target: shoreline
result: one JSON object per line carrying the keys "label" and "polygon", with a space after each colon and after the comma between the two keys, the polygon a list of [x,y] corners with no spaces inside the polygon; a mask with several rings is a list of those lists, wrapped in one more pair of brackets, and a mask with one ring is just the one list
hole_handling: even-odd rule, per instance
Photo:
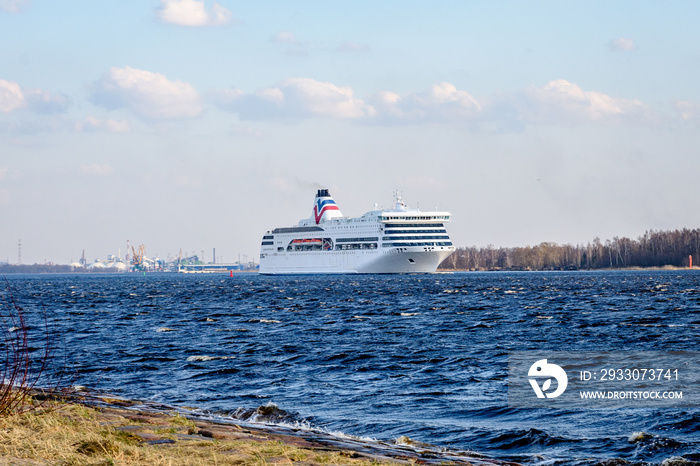
{"label": "shoreline", "polygon": [[340,435],[300,427],[250,422],[216,416],[196,410],[125,399],[115,396],[75,392],[44,397],[35,392],[34,397],[44,400],[45,407],[38,407],[25,413],[0,418],[0,463],[26,465],[57,464],[192,464],[195,456],[200,464],[296,464],[308,466],[327,464],[387,464],[445,464],[487,466],[517,464],[490,458],[471,451],[449,450],[402,437],[392,442],[387,442]]}
{"label": "shoreline", "polygon": [[[507,269],[503,268],[491,269],[451,269],[445,268],[436,270],[433,274],[476,273],[498,272],[501,273],[526,273],[557,272],[613,272],[636,271],[648,272],[667,271],[695,271],[700,270],[700,266],[685,267],[666,265],[668,266],[609,268],[583,269]],[[102,276],[161,275],[200,275],[229,277],[230,273],[218,272],[193,272],[189,273],[167,272],[158,271],[156,272],[134,272],[106,271],[92,272],[84,271],[80,272],[74,271],[42,271],[38,272],[10,271],[0,271],[0,276],[43,275],[61,275]],[[233,276],[244,275],[259,275],[259,272],[249,272],[236,272]]]}
{"label": "shoreline", "polygon": [[625,271],[683,271],[700,270],[700,266],[694,266],[690,268],[686,266],[680,266],[666,265],[664,266],[638,267],[602,268],[578,269],[510,269],[506,268],[486,269],[450,269],[446,268],[442,269],[438,268],[436,273],[453,273],[458,272],[462,273],[473,272],[591,272],[602,271],[606,272]]}

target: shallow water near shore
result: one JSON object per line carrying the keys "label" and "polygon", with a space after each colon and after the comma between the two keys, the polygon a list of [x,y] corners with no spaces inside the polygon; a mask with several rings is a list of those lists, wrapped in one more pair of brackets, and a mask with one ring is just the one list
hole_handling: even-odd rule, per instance
{"label": "shallow water near shore", "polygon": [[474,450],[496,458],[532,464],[591,464],[613,458],[656,463],[676,456],[700,462],[700,408],[587,410],[526,409],[507,406],[508,352],[538,350],[567,351],[697,351],[700,341],[700,271],[626,271],[622,272],[478,273],[401,276],[292,276],[288,277],[156,274],[86,275],[27,275],[6,277],[14,298],[29,316],[32,333],[41,334],[44,309],[63,346],[76,384],[126,397],[197,408],[252,421],[256,407],[275,403],[274,416],[256,420],[286,424],[302,423],[330,432],[388,440],[403,436],[449,448]]}

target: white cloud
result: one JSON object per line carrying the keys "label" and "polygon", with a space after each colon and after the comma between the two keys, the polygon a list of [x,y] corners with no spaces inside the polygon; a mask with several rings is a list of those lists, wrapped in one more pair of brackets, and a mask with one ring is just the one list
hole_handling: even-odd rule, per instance
{"label": "white cloud", "polygon": [[478,116],[482,110],[482,105],[472,96],[467,92],[456,88],[452,83],[443,82],[432,86],[427,92],[409,94],[403,97],[396,93],[388,91],[380,92],[373,102],[380,112],[382,117],[396,121],[414,122],[419,121],[447,121],[470,120]]}
{"label": "white cloud", "polygon": [[67,95],[60,93],[54,95],[51,92],[38,89],[30,89],[25,91],[25,97],[29,108],[36,112],[46,114],[61,113],[66,111],[71,104],[71,100]]}
{"label": "white cloud", "polygon": [[637,48],[635,41],[633,39],[625,38],[620,38],[609,41],[608,45],[611,50],[620,51],[627,51],[636,50]]}
{"label": "white cloud", "polygon": [[235,112],[245,119],[329,117],[335,119],[348,119],[352,120],[370,118],[376,115],[376,110],[362,100],[354,96],[353,90],[348,87],[340,87],[328,82],[322,82],[307,78],[294,78],[284,81],[279,87],[267,88],[263,89],[254,94],[246,94],[237,89],[223,91],[216,94],[220,107]]}
{"label": "white cloud", "polygon": [[415,102],[415,106],[421,107],[427,111],[430,109],[438,109],[437,112],[441,115],[473,116],[481,110],[481,106],[467,91],[459,90],[453,85],[447,82],[443,82],[432,86],[429,92],[424,94],[417,94],[408,99]]}
{"label": "white cloud", "polygon": [[282,31],[273,36],[271,40],[274,43],[284,45],[283,50],[285,54],[295,56],[303,56],[308,55],[307,44],[299,40],[294,33],[287,31]]}
{"label": "white cloud", "polygon": [[[596,91],[583,90],[579,85],[562,79],[552,81],[541,87],[533,87],[517,93],[478,98],[448,82],[437,83],[425,91],[402,95],[392,91],[383,91],[368,99],[356,96],[352,88],[306,78],[292,78],[277,86],[265,88],[253,93],[246,93],[238,88],[218,92],[213,95],[216,106],[238,114],[241,119],[256,120],[286,119],[295,120],[314,117],[393,125],[429,122],[462,124],[471,131],[484,132],[503,132],[522,131],[528,123],[580,124],[640,121],[652,122],[656,118],[649,107],[639,100],[612,96]],[[690,104],[685,104],[686,112],[700,112]],[[680,110],[684,105],[678,104]]]}
{"label": "white cloud", "polygon": [[8,171],[9,171],[7,167],[0,167],[0,180],[4,180],[7,176]]}
{"label": "white cloud", "polygon": [[80,166],[79,170],[81,174],[92,176],[106,176],[110,175],[115,171],[112,167],[106,164],[100,164],[94,163]]}
{"label": "white cloud", "polygon": [[24,7],[29,5],[29,0],[0,0],[0,9],[12,13],[16,13],[22,10]]}
{"label": "white cloud", "polygon": [[20,87],[17,83],[3,80],[0,79],[0,112],[7,113],[22,107],[25,103],[25,97]]}
{"label": "white cloud", "polygon": [[4,80],[0,80],[0,112],[4,113],[8,113],[21,108],[26,108],[37,113],[50,114],[63,112],[67,110],[71,103],[70,98],[64,94],[60,93],[53,95],[51,92],[38,89],[22,89],[18,83]]}
{"label": "white cloud", "polygon": [[92,85],[91,101],[108,109],[128,108],[143,119],[150,120],[189,118],[198,116],[202,110],[199,94],[189,83],[181,81],[172,81],[161,74],[133,68],[127,66],[123,68],[113,68],[100,79]]}
{"label": "white cloud", "polygon": [[458,90],[455,86],[446,82],[444,82],[437,85],[433,85],[425,100],[426,100],[429,105],[435,104],[456,103],[463,107],[479,109],[480,107],[477,101],[467,92]]}
{"label": "white cloud", "polygon": [[76,131],[95,131],[104,130],[113,133],[126,133],[130,131],[130,126],[127,120],[102,119],[92,116],[88,116],[84,122],[76,122],[75,127]]}
{"label": "white cloud", "polygon": [[675,109],[679,118],[686,121],[690,120],[694,120],[700,117],[700,103],[691,101],[684,100],[674,102]]}
{"label": "white cloud", "polygon": [[648,117],[650,112],[647,106],[638,100],[613,97],[597,91],[585,91],[579,86],[566,80],[561,79],[552,81],[542,87],[529,89],[526,93],[526,108],[522,115],[532,121],[542,120],[560,122],[564,121],[573,122],[595,121],[613,118],[632,117]]}
{"label": "white cloud", "polygon": [[306,78],[293,78],[285,81],[282,86],[285,100],[294,106],[313,115],[327,116],[338,119],[354,119],[371,117],[376,114],[375,109],[353,95],[353,90],[349,87],[339,87],[329,82],[321,82]]}
{"label": "white cloud", "polygon": [[383,91],[378,94],[379,100],[384,104],[393,106],[397,105],[401,101],[401,97],[399,94],[389,91]]}
{"label": "white cloud", "polygon": [[272,41],[275,43],[280,43],[292,45],[300,45],[299,41],[296,37],[294,33],[286,31],[282,31],[273,36]]}
{"label": "white cloud", "polygon": [[208,11],[203,0],[161,0],[161,7],[158,11],[157,15],[160,20],[165,23],[194,27],[220,25],[229,24],[232,20],[232,13],[226,8],[215,2]]}

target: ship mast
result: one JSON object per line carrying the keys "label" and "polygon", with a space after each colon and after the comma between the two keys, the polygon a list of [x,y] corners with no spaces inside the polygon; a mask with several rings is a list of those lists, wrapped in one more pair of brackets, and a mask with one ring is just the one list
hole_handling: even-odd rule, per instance
{"label": "ship mast", "polygon": [[395,209],[400,210],[404,210],[405,206],[402,199],[402,194],[400,190],[395,190],[393,193],[394,201],[395,205]]}

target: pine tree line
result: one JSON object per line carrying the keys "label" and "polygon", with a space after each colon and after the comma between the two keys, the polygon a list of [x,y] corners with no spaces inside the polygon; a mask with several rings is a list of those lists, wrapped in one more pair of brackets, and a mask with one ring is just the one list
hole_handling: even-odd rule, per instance
{"label": "pine tree line", "polygon": [[602,242],[597,238],[585,245],[562,245],[546,242],[535,246],[519,247],[495,247],[490,245],[485,248],[469,247],[460,247],[440,265],[438,269],[475,270],[573,270],[584,269],[675,266],[688,268],[690,255],[694,265],[700,265],[700,229],[685,229],[680,230],[666,231],[656,231],[650,230],[635,240],[624,237]]}

